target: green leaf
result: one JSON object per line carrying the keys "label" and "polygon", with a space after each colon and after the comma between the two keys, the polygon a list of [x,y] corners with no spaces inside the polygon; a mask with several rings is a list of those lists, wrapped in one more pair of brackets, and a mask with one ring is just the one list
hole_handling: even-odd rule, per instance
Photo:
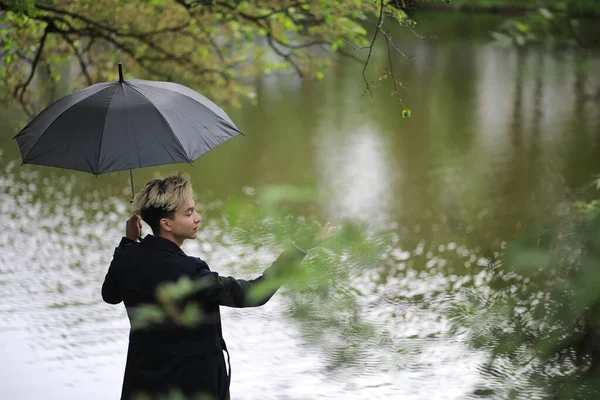
{"label": "green leaf", "polygon": [[185,307],[182,313],[182,319],[185,326],[194,326],[198,324],[200,320],[202,314],[198,305],[194,303],[188,303]]}
{"label": "green leaf", "polygon": [[540,9],[539,10],[540,14],[548,20],[553,19],[554,15],[546,8],[542,8]]}
{"label": "green leaf", "polygon": [[528,32],[530,29],[529,25],[517,21],[516,23],[515,21],[515,27],[520,31],[524,33]]}
{"label": "green leaf", "polygon": [[403,119],[410,118],[412,113],[411,114],[411,110],[407,109],[403,109],[405,110],[402,110],[402,117]]}
{"label": "green leaf", "polygon": [[510,46],[513,42],[512,38],[509,36],[505,34],[497,32],[492,32],[491,34],[494,39],[497,43],[499,45],[503,47],[505,47]]}

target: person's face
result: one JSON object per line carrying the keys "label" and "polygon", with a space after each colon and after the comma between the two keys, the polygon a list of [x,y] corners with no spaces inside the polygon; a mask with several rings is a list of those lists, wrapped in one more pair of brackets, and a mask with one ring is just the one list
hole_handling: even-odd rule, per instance
{"label": "person's face", "polygon": [[199,225],[201,219],[200,215],[196,212],[195,205],[195,201],[192,199],[188,199],[175,211],[173,219],[165,219],[164,223],[167,223],[168,229],[176,240],[181,243],[186,239],[194,239],[197,237]]}

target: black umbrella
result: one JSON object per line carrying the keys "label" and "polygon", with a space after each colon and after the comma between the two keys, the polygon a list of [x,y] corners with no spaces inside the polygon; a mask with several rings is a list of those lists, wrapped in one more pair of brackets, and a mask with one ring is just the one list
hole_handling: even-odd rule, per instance
{"label": "black umbrella", "polygon": [[134,192],[132,169],[137,168],[183,162],[190,163],[206,152],[241,133],[224,111],[208,99],[190,88],[175,83],[140,80],[123,80],[122,68],[119,63],[119,82],[98,83],[55,101],[32,120],[15,138],[19,145],[23,164],[36,164],[89,172],[95,175],[130,169],[132,196]]}

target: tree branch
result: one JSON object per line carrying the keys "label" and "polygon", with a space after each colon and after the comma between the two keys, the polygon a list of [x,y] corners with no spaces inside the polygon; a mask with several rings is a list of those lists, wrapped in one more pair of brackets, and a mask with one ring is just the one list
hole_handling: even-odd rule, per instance
{"label": "tree branch", "polygon": [[220,62],[225,62],[225,58],[224,54],[219,47],[212,36],[212,34],[207,30],[202,31],[204,32],[207,37],[209,43],[216,53],[219,58]]}
{"label": "tree branch", "polygon": [[369,63],[374,45],[382,25],[383,20],[384,0],[380,0],[380,6],[378,22],[376,28],[373,38],[370,45],[368,46],[369,50],[362,72],[362,75],[366,86],[365,90],[361,96],[361,99],[365,93],[369,92],[370,96],[373,97],[369,82],[366,77],[365,72]]}
{"label": "tree branch", "polygon": [[184,8],[189,9],[196,7],[198,5],[209,5],[213,3],[213,0],[199,0],[188,3],[184,0],[175,0],[175,2],[183,6]]}
{"label": "tree branch", "polygon": [[393,61],[391,55],[391,53],[390,44],[388,40],[386,40],[386,44],[388,56],[388,64],[389,62],[391,76],[393,80],[394,89],[394,93],[398,93],[397,83],[394,75],[393,66]]}
{"label": "tree branch", "polygon": [[301,78],[305,77],[301,69],[291,57],[289,54],[286,54],[279,50],[276,46],[272,39],[273,37],[269,32],[267,35],[267,40],[271,48],[281,57],[293,67],[300,78]]}
{"label": "tree branch", "polygon": [[48,24],[45,29],[39,45],[38,50],[32,64],[30,73],[25,83],[20,85],[17,85],[14,91],[14,96],[18,98],[19,101],[22,105],[24,102],[24,95],[28,87],[32,80],[39,62],[49,33],[54,30],[54,24]]}
{"label": "tree branch", "polygon": [[305,3],[301,2],[297,2],[285,6],[262,15],[252,15],[239,10],[238,7],[227,3],[216,1],[200,1],[188,3],[184,0],[174,0],[185,8],[190,12],[193,7],[198,4],[214,5],[225,9],[254,24],[260,29],[264,29],[267,33],[266,38],[270,48],[290,65],[301,78],[305,76],[302,70],[289,53],[287,54],[276,46],[279,45],[290,50],[300,49],[322,45],[327,45],[330,43],[317,37],[315,40],[295,45],[287,43],[275,35],[269,23],[269,18],[276,14],[285,13],[296,23],[300,23],[289,14],[289,9],[299,7]]}
{"label": "tree branch", "polygon": [[386,41],[389,48],[390,44],[394,49],[406,59],[408,60],[412,57],[409,56],[400,49],[395,43],[389,32],[390,31],[383,31],[382,29],[382,33],[386,39]]}
{"label": "tree branch", "polygon": [[88,68],[82,56],[77,49],[74,42],[73,41],[67,34],[61,32],[61,36],[67,41],[73,50],[73,51],[79,62],[81,70],[85,77],[87,82],[88,86],[93,84],[93,81],[89,73]]}
{"label": "tree branch", "polygon": [[360,58],[352,54],[348,53],[341,49],[338,49],[337,52],[341,55],[345,57],[349,58],[362,64],[365,61]]}
{"label": "tree branch", "polygon": [[391,54],[391,49],[390,45],[393,44],[390,40],[386,40],[387,51],[388,55],[388,61],[390,69],[390,73],[392,81],[393,81],[394,89],[393,95],[395,95],[398,100],[402,105],[404,107],[406,106],[405,105],[401,97],[398,96],[398,87],[399,83],[396,78],[394,73],[393,66],[393,60]]}
{"label": "tree branch", "polygon": [[[173,60],[184,62],[194,67],[195,72],[200,74],[204,72],[195,68],[196,67],[190,60],[188,55],[177,55],[170,52],[155,44],[153,40],[150,40],[149,36],[155,33],[165,31],[172,31],[176,29],[182,28],[182,26],[151,32],[146,32],[138,34],[134,34],[123,32],[113,28],[94,21],[84,16],[71,12],[57,9],[44,5],[36,4],[36,8],[51,14],[28,16],[32,18],[48,23],[40,49],[41,50],[48,34],[51,32],[59,33],[64,38],[69,35],[77,35],[90,38],[90,44],[84,53],[88,52],[94,39],[99,38],[114,46],[126,54],[139,61],[141,66],[149,72],[157,75],[161,75],[157,70],[149,66],[147,62],[163,62]],[[117,37],[131,38],[139,41],[160,54],[162,54],[162,57],[138,57],[135,51],[116,39]],[[77,29],[67,20],[61,16],[67,16],[84,23],[88,26],[83,29]],[[19,85],[15,91],[21,89],[21,101],[27,87],[33,76],[35,69],[34,67],[28,81],[25,85]],[[67,29],[59,29],[56,24],[55,20],[65,25]],[[39,50],[37,59],[42,52]],[[91,77],[85,77],[91,81]],[[81,56],[76,54],[78,58]]]}
{"label": "tree branch", "polygon": [[176,32],[184,29],[189,26],[189,21],[179,26],[170,27],[138,33],[124,32],[119,31],[109,26],[102,24],[82,15],[75,13],[50,7],[46,5],[36,4],[35,7],[41,10],[61,15],[69,16],[75,20],[79,20],[99,29],[113,33],[118,36],[140,38],[157,34],[169,32]]}
{"label": "tree branch", "polygon": [[[176,27],[165,28],[160,30],[150,31],[140,33],[124,32],[97,22],[86,17],[72,12],[55,9],[51,7],[38,4],[37,3],[35,8],[60,15],[65,15],[77,20],[81,21],[91,27],[98,28],[97,32],[105,33],[104,37],[106,38],[107,34],[127,38],[131,38],[139,40],[150,48],[164,54],[168,57],[175,59],[180,57],[157,45],[154,41],[148,38],[152,36],[161,33],[170,32],[174,32],[185,29],[189,24],[189,22]],[[73,27],[70,23],[63,18],[48,16],[51,20],[55,18],[68,25],[72,31],[77,32],[78,30]]]}

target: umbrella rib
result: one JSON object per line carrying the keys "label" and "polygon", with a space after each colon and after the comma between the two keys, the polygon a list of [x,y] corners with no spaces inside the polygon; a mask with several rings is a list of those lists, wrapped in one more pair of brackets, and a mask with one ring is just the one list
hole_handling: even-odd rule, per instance
{"label": "umbrella rib", "polygon": [[[135,147],[138,161],[138,163],[141,167],[141,158],[140,158],[138,146],[136,138],[134,132],[133,139],[135,143]],[[127,105],[129,102],[129,98],[128,98],[126,90],[123,88],[123,90],[125,98]],[[120,86],[123,87],[123,85]]]}
{"label": "umbrella rib", "polygon": [[[189,164],[190,163],[194,160],[191,160],[184,147],[178,137],[174,134],[174,130],[164,116],[152,101],[147,97],[126,81],[124,83],[126,84],[133,90],[148,101],[156,110],[160,116],[161,118],[170,129],[177,142],[188,160]],[[171,157],[173,158],[176,162],[175,158]]]}
{"label": "umbrella rib", "polygon": [[99,171],[100,169],[101,171],[100,164],[100,158],[103,140],[105,128],[106,128],[106,119],[110,108],[110,104],[111,104],[113,99],[117,92],[117,90],[115,90],[108,104],[107,110],[104,117],[104,121],[103,128],[101,132],[100,145],[99,143],[98,152],[96,165]]}
{"label": "umbrella rib", "polygon": [[[158,141],[166,152],[171,156],[173,162],[176,163],[179,161],[174,157],[173,156],[169,150],[162,142],[158,136],[157,136],[155,132],[154,134]],[[157,164],[160,165],[162,164]]]}
{"label": "umbrella rib", "polygon": [[[146,86],[148,86],[154,89],[157,89],[166,91],[170,92],[174,92],[189,99],[190,99],[206,109],[213,114],[219,119],[228,124],[229,125],[233,124],[231,127],[235,129],[241,134],[244,136],[246,135],[238,129],[233,122],[233,120],[231,123],[223,118],[208,107],[197,100],[187,95],[187,94],[172,90],[151,85],[152,84],[146,84]],[[145,85],[142,83],[140,83],[140,85]],[[208,100],[212,102],[210,99],[206,98]],[[218,107],[216,104],[214,105]]]}
{"label": "umbrella rib", "polygon": [[[183,110],[180,110],[181,112],[186,114],[196,121],[197,123],[201,125],[208,131],[206,125],[196,118],[191,114]],[[213,148],[207,141],[205,137],[200,134],[197,136],[199,136],[210,150],[214,149]]]}
{"label": "umbrella rib", "polygon": [[[50,127],[53,124],[67,111],[72,107],[92,96],[102,92],[103,91],[112,88],[112,86],[108,86],[108,87],[100,91],[91,94],[81,99],[76,103],[68,107],[59,114],[44,130],[34,142],[31,146],[27,154],[22,157],[23,161],[27,158],[33,149],[39,141],[43,135]],[[27,127],[18,134],[13,138],[15,139],[23,133]]]}

